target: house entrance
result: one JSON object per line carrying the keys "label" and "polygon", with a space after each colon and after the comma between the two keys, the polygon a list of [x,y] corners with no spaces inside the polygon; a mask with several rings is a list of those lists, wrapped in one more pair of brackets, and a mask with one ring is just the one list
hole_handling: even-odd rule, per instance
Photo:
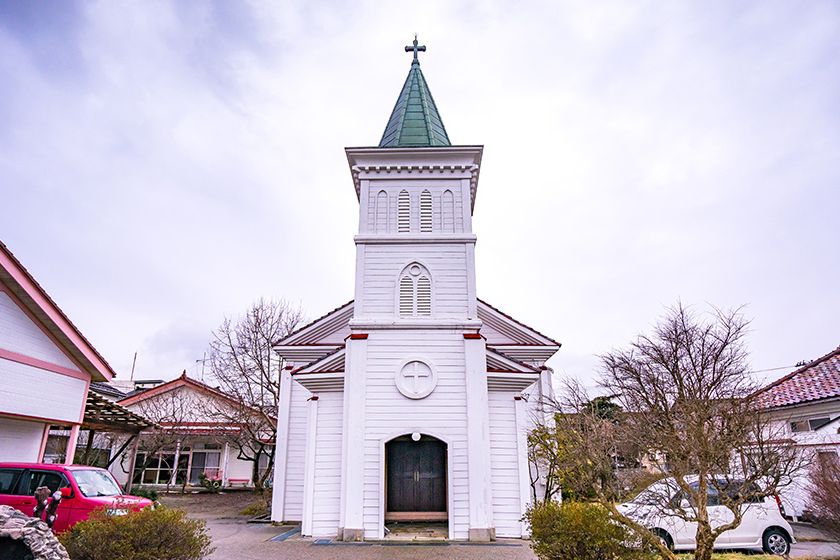
{"label": "house entrance", "polygon": [[448,517],[447,512],[447,448],[445,442],[424,434],[417,442],[409,436],[398,437],[386,444],[386,502],[385,521],[446,521]]}

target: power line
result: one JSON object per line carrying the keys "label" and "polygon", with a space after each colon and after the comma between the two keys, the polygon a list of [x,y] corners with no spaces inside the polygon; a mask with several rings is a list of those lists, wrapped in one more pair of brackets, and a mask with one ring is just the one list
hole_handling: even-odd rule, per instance
{"label": "power line", "polygon": [[759,370],[755,370],[748,372],[749,374],[768,372],[781,370],[792,369],[798,367],[800,367],[796,365],[792,365],[790,366],[786,366],[764,369]]}

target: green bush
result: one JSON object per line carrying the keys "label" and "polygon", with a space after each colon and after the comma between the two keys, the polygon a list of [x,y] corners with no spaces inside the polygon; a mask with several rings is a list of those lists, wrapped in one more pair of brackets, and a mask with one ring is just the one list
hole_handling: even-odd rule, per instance
{"label": "green bush", "polygon": [[213,552],[210,536],[206,533],[205,521],[187,519],[184,511],[159,506],[155,509],[150,508],[120,516],[109,515],[103,510],[97,510],[88,519],[73,526],[71,530],[58,537],[73,560],[199,560]]}
{"label": "green bush", "polygon": [[156,489],[145,487],[137,487],[131,489],[131,495],[142,497],[144,497],[153,501],[156,502],[158,501],[158,492]]}
{"label": "green bush", "polygon": [[630,547],[627,543],[633,540],[627,529],[611,521],[607,513],[602,507],[592,504],[576,502],[567,502],[561,505],[554,502],[542,502],[530,508],[525,516],[531,526],[533,550],[541,560],[623,560],[652,558],[649,554]]}

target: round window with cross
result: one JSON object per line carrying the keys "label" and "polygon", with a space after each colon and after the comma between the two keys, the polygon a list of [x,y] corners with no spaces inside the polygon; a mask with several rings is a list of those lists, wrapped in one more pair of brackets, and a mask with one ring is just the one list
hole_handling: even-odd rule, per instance
{"label": "round window with cross", "polygon": [[425,362],[420,360],[413,359],[404,363],[398,371],[395,379],[395,383],[398,390],[405,396],[412,399],[421,399],[426,397],[431,394],[435,387],[437,382],[437,377],[433,368]]}

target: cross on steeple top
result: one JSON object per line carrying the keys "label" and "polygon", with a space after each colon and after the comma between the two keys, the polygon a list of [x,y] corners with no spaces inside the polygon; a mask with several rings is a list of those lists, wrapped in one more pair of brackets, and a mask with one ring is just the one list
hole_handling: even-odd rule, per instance
{"label": "cross on steeple top", "polygon": [[405,46],[405,52],[413,52],[413,58],[412,65],[419,65],[418,52],[426,52],[426,45],[418,45],[417,35],[415,32],[415,37],[412,44],[413,45]]}

